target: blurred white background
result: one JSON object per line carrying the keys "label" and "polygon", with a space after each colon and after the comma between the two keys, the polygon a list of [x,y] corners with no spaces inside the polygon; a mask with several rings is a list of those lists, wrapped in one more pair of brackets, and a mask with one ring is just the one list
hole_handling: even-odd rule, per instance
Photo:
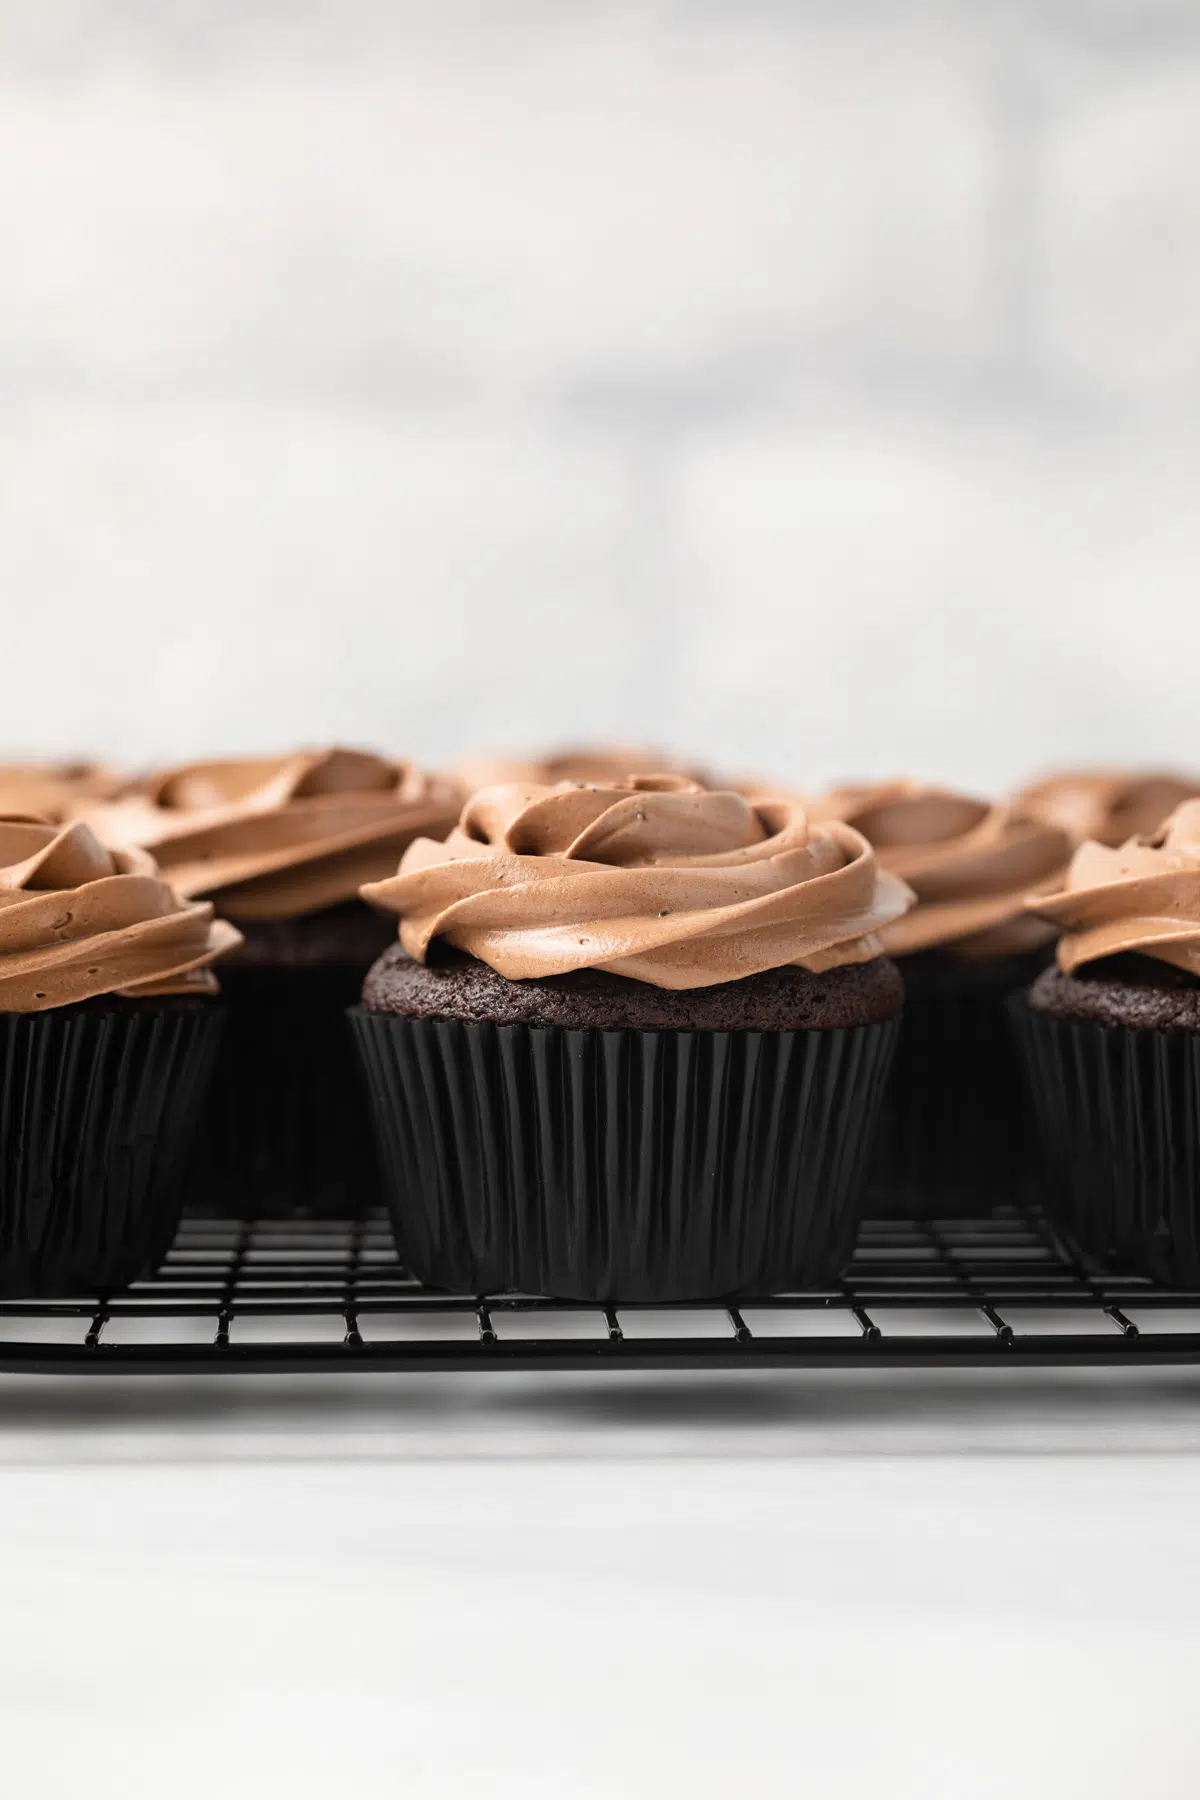
{"label": "blurred white background", "polygon": [[133,759],[342,737],[433,758],[463,746],[644,735],[794,779],[907,769],[992,785],[1058,757],[1200,760],[1193,699],[1200,625],[1200,7],[1192,0],[887,0],[437,0],[6,0],[0,15],[0,579],[4,750],[98,749]]}

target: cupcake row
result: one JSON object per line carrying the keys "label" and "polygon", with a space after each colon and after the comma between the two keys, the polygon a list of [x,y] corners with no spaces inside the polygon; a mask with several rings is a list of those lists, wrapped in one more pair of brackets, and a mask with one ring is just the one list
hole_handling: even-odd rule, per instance
{"label": "cupcake row", "polygon": [[908,781],[849,787],[806,797],[627,748],[533,760],[483,758],[442,775],[361,751],[339,749],[189,764],[131,781],[97,765],[0,766],[0,1290],[31,1295],[120,1286],[162,1260],[185,1204],[232,1216],[339,1213],[387,1203],[403,1260],[424,1280],[459,1291],[525,1291],[604,1301],[699,1298],[820,1286],[845,1267],[862,1215],[974,1216],[997,1204],[1044,1202],[1098,1258],[1171,1281],[1199,1279],[1196,1046],[1200,999],[1200,783],[1172,775],[1068,774],[996,803]]}

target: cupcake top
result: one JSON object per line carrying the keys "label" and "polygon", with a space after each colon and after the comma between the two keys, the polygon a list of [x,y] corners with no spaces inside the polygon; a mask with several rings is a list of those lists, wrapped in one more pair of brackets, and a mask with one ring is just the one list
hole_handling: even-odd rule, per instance
{"label": "cupcake top", "polygon": [[442,835],[454,822],[460,798],[451,784],[412,765],[353,750],[333,748],[280,757],[196,762],[158,773],[125,799],[80,813],[105,842],[117,849],[149,848],[176,889],[184,896],[212,898],[219,913],[239,920],[279,920],[299,917],[354,898],[361,883],[383,877],[416,834]]}
{"label": "cupcake top", "polygon": [[463,759],[451,770],[467,796],[487,787],[513,783],[550,785],[565,781],[606,785],[622,783],[634,775],[678,775],[704,784],[708,778],[705,771],[660,750],[630,744],[584,747],[563,747],[536,757],[485,755]]}
{"label": "cupcake top", "polygon": [[56,763],[0,763],[0,815],[30,815],[53,821],[63,819],[76,804],[103,801],[116,797],[124,784],[123,776],[101,764],[81,761]]}
{"label": "cupcake top", "polygon": [[214,993],[218,987],[209,965],[242,940],[234,927],[214,919],[211,904],[181,901],[144,852],[108,850],[81,822],[62,826],[0,818],[0,1012],[38,1012],[109,994],[127,997]]}
{"label": "cupcake top", "polygon": [[811,805],[817,819],[837,818],[853,826],[870,841],[883,868],[900,877],[916,892],[916,906],[888,927],[882,937],[888,954],[901,956],[935,948],[968,958],[1020,954],[1049,940],[1051,931],[1025,909],[1026,896],[1059,886],[1071,847],[1063,828],[1040,819],[1015,802],[992,803],[938,787],[901,781],[837,789]]}
{"label": "cupcake top", "polygon": [[399,915],[401,944],[422,963],[436,938],[467,952],[509,979],[522,981],[592,967],[663,988],[698,989],[790,964],[818,971],[879,956],[879,932],[902,914],[913,898],[903,882],[880,870],[869,845],[855,829],[837,822],[811,829],[802,809],[781,801],[753,805],[736,792],[710,791],[677,776],[644,776],[617,785],[511,784],[486,789],[472,797],[444,845],[420,838],[409,847],[395,877],[363,887],[364,898]]}
{"label": "cupcake top", "polygon": [[1041,818],[1064,829],[1075,844],[1090,840],[1114,847],[1124,844],[1130,837],[1150,835],[1182,801],[1200,795],[1200,778],[1190,779],[1175,773],[1088,769],[1057,772],[1021,790],[1017,801]]}
{"label": "cupcake top", "polygon": [[1060,968],[1068,974],[1084,964],[1125,952],[1136,952],[1200,976],[1200,798],[1183,802],[1154,834],[1134,837],[1118,848],[1087,841],[1076,850],[1060,890],[1030,898],[1031,911],[1061,930],[1056,953]]}

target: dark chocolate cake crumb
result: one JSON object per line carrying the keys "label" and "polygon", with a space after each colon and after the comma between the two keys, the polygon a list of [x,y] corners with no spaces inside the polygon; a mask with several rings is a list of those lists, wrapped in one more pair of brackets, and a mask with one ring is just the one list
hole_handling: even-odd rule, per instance
{"label": "dark chocolate cake crumb", "polygon": [[428,965],[415,962],[397,942],[371,967],[362,997],[368,1010],[400,1016],[576,1029],[694,1030],[797,1030],[846,1028],[893,1018],[901,1012],[904,986],[895,964],[886,958],[839,967],[818,975],[795,967],[776,968],[724,984],[688,990],[668,990],[599,970],[582,970],[540,979],[510,981],[479,960],[455,951],[443,951]]}
{"label": "dark chocolate cake crumb", "polygon": [[1131,953],[1100,960],[1069,975],[1054,966],[1046,970],[1027,993],[1030,1009],[1062,1018],[1084,1020],[1111,1026],[1147,1030],[1200,1030],[1200,981],[1186,972],[1151,958]]}

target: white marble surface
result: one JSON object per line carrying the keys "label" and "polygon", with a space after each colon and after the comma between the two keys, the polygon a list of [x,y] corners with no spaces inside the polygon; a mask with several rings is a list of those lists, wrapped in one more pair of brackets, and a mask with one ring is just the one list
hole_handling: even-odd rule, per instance
{"label": "white marble surface", "polygon": [[128,1796],[500,1796],[812,1795],[833,1800],[1130,1800],[1191,1800],[1200,1763],[1194,1684],[1200,1617],[1200,1378],[1189,1373],[946,1375],[481,1378],[63,1383],[31,1378],[0,1383],[0,1722],[7,1766],[35,1793]]}

